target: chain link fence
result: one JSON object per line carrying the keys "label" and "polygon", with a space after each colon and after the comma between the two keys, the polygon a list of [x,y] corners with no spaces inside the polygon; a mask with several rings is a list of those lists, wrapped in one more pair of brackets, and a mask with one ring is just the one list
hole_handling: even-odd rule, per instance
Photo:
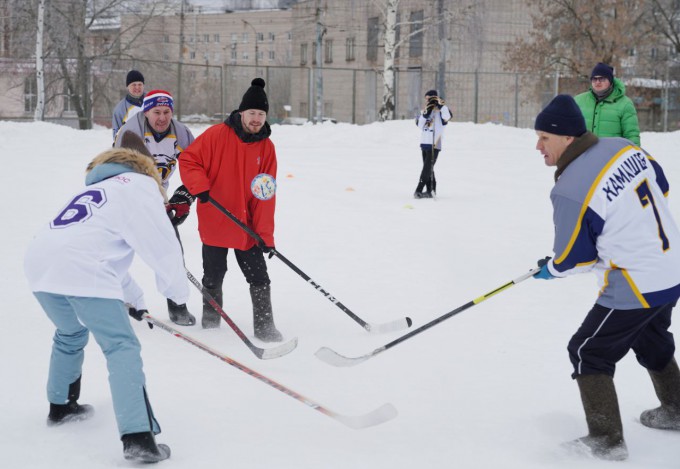
{"label": "chain link fence", "polygon": [[[125,80],[128,70],[136,69],[144,73],[146,92],[155,89],[165,89],[175,97],[175,116],[185,122],[220,122],[233,110],[237,108],[252,79],[259,76],[266,80],[270,107],[268,120],[272,123],[314,121],[318,117],[339,122],[366,124],[376,121],[382,102],[382,74],[381,70],[274,66],[256,66],[195,64],[155,61],[109,61],[93,63],[91,82],[93,105],[92,119],[95,124],[110,126],[113,107],[126,95]],[[564,76],[490,72],[447,72],[444,77],[443,98],[452,110],[454,121],[498,124],[526,128],[532,128],[536,114],[557,93],[577,94],[589,88],[587,79]],[[677,80],[625,79],[628,95],[636,105],[642,131],[671,131],[680,129],[680,84]],[[395,119],[411,119],[421,110],[424,92],[435,87],[439,77],[435,71],[417,69],[396,71]],[[53,108],[48,118],[77,127],[78,117]],[[31,119],[33,114],[27,109],[22,113],[2,112],[1,119]],[[317,112],[317,93],[320,97],[321,113]]]}

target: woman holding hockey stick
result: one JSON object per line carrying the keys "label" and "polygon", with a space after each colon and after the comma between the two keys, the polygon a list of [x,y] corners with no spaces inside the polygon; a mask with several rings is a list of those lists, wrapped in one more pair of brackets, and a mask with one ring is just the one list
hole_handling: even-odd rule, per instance
{"label": "woman holding hockey stick", "polygon": [[[106,357],[114,409],[126,459],[136,462],[156,462],[170,457],[170,448],[155,442],[155,435],[161,432],[149,402],[140,353],[141,346],[130,324],[128,314],[140,321],[146,312],[142,292],[127,272],[136,252],[155,271],[159,292],[179,303],[186,303],[189,293],[180,246],[165,210],[166,196],[153,160],[132,149],[113,149],[100,154],[88,165],[85,188],[77,192],[59,214],[46,225],[31,242],[25,257],[25,271],[29,286],[55,328],[46,394],[51,405],[47,424],[52,426],[89,417],[93,412],[92,406],[78,404],[85,347],[91,331]],[[129,311],[126,303],[133,306]]]}

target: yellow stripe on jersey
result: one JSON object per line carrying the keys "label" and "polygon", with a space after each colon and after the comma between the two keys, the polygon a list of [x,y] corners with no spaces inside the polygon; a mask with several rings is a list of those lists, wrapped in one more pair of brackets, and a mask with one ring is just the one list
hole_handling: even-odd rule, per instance
{"label": "yellow stripe on jersey", "polygon": [[630,145],[625,147],[615,154],[600,172],[591,186],[583,203],[581,209],[577,222],[571,237],[563,253],[554,262],[554,264],[558,264],[564,261],[570,252],[580,232],[583,218],[598,185],[611,166],[617,161],[621,154],[622,154],[629,150],[635,148]]}

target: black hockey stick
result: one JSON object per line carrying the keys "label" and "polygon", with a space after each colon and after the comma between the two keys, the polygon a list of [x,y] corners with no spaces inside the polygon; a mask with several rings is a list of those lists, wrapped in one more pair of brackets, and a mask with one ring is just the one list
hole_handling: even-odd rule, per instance
{"label": "black hockey stick", "polygon": [[451,317],[466,310],[479,303],[525,280],[540,271],[540,266],[523,275],[459,307],[400,337],[389,343],[378,348],[367,354],[357,357],[348,357],[341,355],[327,347],[320,348],[315,354],[319,359],[329,364],[339,367],[353,366],[369,359],[380,353],[393,347]]}
{"label": "black hockey stick", "polygon": [[[410,327],[412,323],[409,317],[382,324],[370,324],[359,317],[350,310],[295,265],[278,251],[273,247],[270,252],[277,257],[313,287],[339,308],[368,332],[388,332]],[[252,237],[259,244],[265,244],[260,236],[210,196],[209,202],[216,208]]]}
{"label": "black hockey stick", "polygon": [[187,277],[190,281],[201,293],[203,297],[218,314],[222,317],[241,340],[259,359],[268,359],[277,358],[287,354],[294,350],[297,345],[297,338],[293,338],[287,342],[271,348],[264,349],[254,345],[217,302],[206,290],[204,286],[193,276],[189,270],[185,267]]}
{"label": "black hockey stick", "polygon": [[161,321],[154,318],[147,313],[143,317],[146,321],[183,340],[255,378],[293,398],[301,402],[309,407],[322,413],[349,427],[356,429],[364,428],[380,424],[392,419],[397,416],[397,411],[392,404],[385,404],[369,413],[357,416],[348,416],[339,414],[308,398],[303,396],[275,381],[217,351]]}

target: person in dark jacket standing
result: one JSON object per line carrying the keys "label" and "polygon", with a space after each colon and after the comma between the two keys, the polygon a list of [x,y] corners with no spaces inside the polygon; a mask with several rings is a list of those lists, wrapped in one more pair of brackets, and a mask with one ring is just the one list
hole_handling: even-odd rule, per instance
{"label": "person in dark jacket standing", "polygon": [[630,98],[626,96],[625,86],[621,80],[614,77],[614,71],[612,67],[603,63],[598,63],[591,72],[591,87],[589,91],[579,94],[574,98],[584,116],[587,130],[599,137],[622,137],[628,139],[636,145],[640,146],[640,132],[637,114],[634,104]]}
{"label": "person in dark jacket standing", "polygon": [[120,128],[131,118],[137,113],[141,111],[144,97],[144,86],[145,80],[143,74],[136,70],[130,70],[126,77],[126,81],[127,95],[118,103],[114,109],[112,117],[112,129],[114,141]]}
{"label": "person in dark jacket standing", "polygon": [[537,148],[543,156],[546,166],[556,166],[555,183],[550,195],[554,211],[554,257],[539,260],[540,271],[534,277],[547,280],[590,271],[596,273],[600,286],[596,302],[568,344],[568,351],[574,370],[572,375],[579,387],[589,434],[566,445],[602,459],[622,460],[628,457],[613,377],[617,363],[632,349],[640,365],[648,370],[662,406],[640,414],[640,422],[647,427],[680,431],[680,371],[674,356],[675,347],[673,336],[669,331],[672,310],[680,294],[680,232],[672,216],[667,200],[669,185],[660,164],[645,151],[623,138],[600,138],[588,131],[582,114],[571,95],[558,95],[536,117]]}
{"label": "person in dark jacket standing", "polygon": [[[283,338],[274,325],[270,284],[264,252],[270,252],[274,245],[275,181],[277,169],[276,151],[270,138],[271,130],[266,120],[269,107],[263,78],[255,78],[243,97],[238,110],[233,111],[223,123],[210,127],[185,150],[179,163],[180,173],[183,183],[200,201],[197,211],[202,248],[203,268],[203,285],[213,298],[222,306],[222,283],[227,270],[227,256],[229,249],[233,249],[238,264],[248,283],[253,307],[254,332],[257,338],[264,341],[279,341]],[[212,198],[252,229],[263,241],[260,245],[240,227],[207,201]],[[204,299],[202,323],[203,328],[219,328],[220,316]]]}

